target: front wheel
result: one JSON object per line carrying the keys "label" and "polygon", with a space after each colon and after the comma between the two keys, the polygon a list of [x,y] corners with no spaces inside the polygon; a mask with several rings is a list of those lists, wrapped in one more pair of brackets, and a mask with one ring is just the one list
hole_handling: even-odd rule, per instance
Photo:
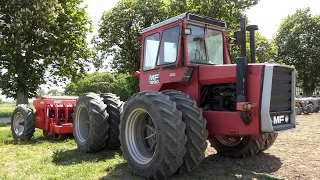
{"label": "front wheel", "polygon": [[177,108],[175,102],[171,101],[169,97],[161,93],[152,91],[147,91],[143,92],[137,93],[127,101],[121,114],[120,129],[120,139],[122,152],[127,161],[128,165],[134,173],[146,178],[162,179],[167,178],[176,172],[183,162],[183,158],[186,152],[185,145],[187,141],[187,137],[185,134],[186,125],[182,120],[182,113]]}
{"label": "front wheel", "polygon": [[225,156],[232,157],[248,157],[256,154],[259,153],[263,146],[266,139],[267,139],[268,135],[269,134],[258,134],[260,135],[250,136],[236,136],[220,135],[216,135],[212,138],[209,139],[211,144],[211,146],[215,148],[218,154]]}

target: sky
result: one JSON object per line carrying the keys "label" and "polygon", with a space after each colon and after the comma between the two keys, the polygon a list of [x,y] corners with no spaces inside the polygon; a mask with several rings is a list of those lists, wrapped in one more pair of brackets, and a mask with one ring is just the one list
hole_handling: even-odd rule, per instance
{"label": "sky", "polygon": [[[249,24],[254,25],[252,24],[258,25],[260,33],[266,37],[270,39],[275,36],[279,26],[284,18],[288,15],[294,13],[297,9],[309,7],[312,14],[320,14],[320,0],[260,0],[260,2],[255,6],[246,11],[245,13],[249,20]],[[84,0],[84,3],[88,5],[87,11],[89,15],[92,19],[94,27],[94,32],[88,35],[87,40],[90,44],[90,41],[95,34],[98,28],[98,23],[104,11],[107,11],[114,7],[119,0]],[[61,87],[57,87],[53,85],[47,86],[43,85],[42,87],[49,87],[61,90],[64,89]]]}
{"label": "sky", "polygon": [[[302,8],[310,7],[311,13],[314,14],[320,14],[320,0],[261,0],[258,4],[249,9],[245,14],[246,14],[250,22],[250,24],[254,24],[259,26],[259,31],[265,36],[270,39],[276,34],[278,27],[284,18],[289,14],[293,14],[297,9]],[[86,0],[83,2],[89,6],[87,10],[89,14],[93,20],[95,31],[98,27],[98,22],[103,12],[108,10],[115,6],[119,0]],[[87,38],[91,38],[93,36],[92,34]]]}

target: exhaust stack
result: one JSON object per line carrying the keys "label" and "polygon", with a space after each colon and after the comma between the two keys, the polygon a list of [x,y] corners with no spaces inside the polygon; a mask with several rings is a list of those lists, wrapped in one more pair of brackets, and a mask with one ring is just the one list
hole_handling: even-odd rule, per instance
{"label": "exhaust stack", "polygon": [[[241,31],[235,32],[235,37],[238,45],[240,45],[241,51],[241,57],[236,58],[236,94],[237,104],[241,105],[247,102],[247,63],[248,65],[246,54],[246,20],[245,18],[241,18],[239,19],[241,27]],[[245,124],[249,124],[251,120],[250,119],[247,111],[241,111],[241,117],[242,119]]]}
{"label": "exhaust stack", "polygon": [[255,38],[255,31],[258,30],[258,26],[256,25],[251,25],[247,27],[246,30],[250,32],[250,55],[251,63],[256,63],[256,53]]}

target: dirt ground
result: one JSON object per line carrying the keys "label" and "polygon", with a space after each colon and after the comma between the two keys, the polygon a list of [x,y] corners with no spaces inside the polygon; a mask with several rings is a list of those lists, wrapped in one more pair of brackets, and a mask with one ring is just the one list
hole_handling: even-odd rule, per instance
{"label": "dirt ground", "polygon": [[[301,115],[297,116],[297,127],[295,130],[281,133],[272,147],[271,147],[262,154],[255,157],[244,159],[233,159],[225,158],[215,155],[216,151],[212,148],[208,148],[206,153],[207,157],[204,161],[201,166],[204,167],[211,164],[219,168],[228,168],[232,169],[239,168],[254,173],[264,173],[276,178],[285,179],[320,179],[320,113],[310,115]],[[248,179],[252,179],[249,175]]]}

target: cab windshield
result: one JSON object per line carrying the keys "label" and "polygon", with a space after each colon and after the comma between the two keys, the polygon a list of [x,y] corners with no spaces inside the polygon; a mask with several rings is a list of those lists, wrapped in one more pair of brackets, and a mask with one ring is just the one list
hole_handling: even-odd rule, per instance
{"label": "cab windshield", "polygon": [[191,63],[204,64],[223,64],[223,39],[222,32],[216,30],[210,29],[209,28],[207,33],[205,33],[205,28],[203,27],[193,25],[189,25],[186,27],[191,29],[191,35],[188,35],[188,54],[189,60]]}

